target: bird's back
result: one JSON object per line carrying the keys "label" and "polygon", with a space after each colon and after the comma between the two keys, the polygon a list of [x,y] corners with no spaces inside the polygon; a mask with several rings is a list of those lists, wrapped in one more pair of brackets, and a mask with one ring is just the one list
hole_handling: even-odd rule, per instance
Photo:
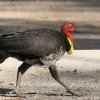
{"label": "bird's back", "polygon": [[30,30],[21,32],[18,32],[7,35],[2,35],[0,38],[0,50],[4,50],[8,52],[13,52],[25,54],[32,54],[38,56],[43,56],[48,55],[52,53],[55,53],[62,45],[65,49],[65,39],[64,41],[65,37],[64,34],[54,30],[48,29],[34,29]]}

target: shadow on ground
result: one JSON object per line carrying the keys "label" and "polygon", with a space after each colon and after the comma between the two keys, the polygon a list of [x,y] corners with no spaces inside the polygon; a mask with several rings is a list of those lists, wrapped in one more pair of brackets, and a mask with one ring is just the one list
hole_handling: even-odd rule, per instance
{"label": "shadow on ground", "polygon": [[0,96],[3,96],[12,90],[13,89],[1,88],[0,89]]}

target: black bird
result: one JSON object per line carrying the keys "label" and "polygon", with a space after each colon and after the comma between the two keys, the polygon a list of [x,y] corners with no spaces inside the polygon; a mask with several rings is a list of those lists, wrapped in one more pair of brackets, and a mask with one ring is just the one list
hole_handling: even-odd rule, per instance
{"label": "black bird", "polygon": [[74,32],[75,30],[75,28],[73,24],[67,22],[63,24],[61,28],[61,32],[55,30],[47,29],[33,29],[21,32],[18,32],[10,34],[0,36],[0,63],[4,62],[6,58],[11,57],[17,58],[19,60],[23,61],[22,65],[18,68],[16,84],[16,88],[15,89],[12,93],[16,93],[19,97],[20,83],[21,77],[26,71],[29,68],[33,65],[37,64],[44,65],[42,64],[49,66],[49,69],[51,74],[53,78],[63,86],[66,88],[67,92],[71,93],[72,95],[79,96],[79,95],[73,92],[59,79],[59,75],[57,70],[56,61],[62,58],[62,57],[67,50],[68,55],[69,54],[72,54],[73,50],[73,40],[71,35],[70,32]]}

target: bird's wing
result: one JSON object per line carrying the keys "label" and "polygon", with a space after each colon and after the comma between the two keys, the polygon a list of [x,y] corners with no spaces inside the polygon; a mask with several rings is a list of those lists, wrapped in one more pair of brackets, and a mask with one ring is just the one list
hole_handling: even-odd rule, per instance
{"label": "bird's wing", "polygon": [[15,52],[25,54],[33,54],[37,56],[42,56],[52,53],[56,52],[60,47],[62,43],[62,37],[61,33],[53,30],[43,29],[45,30],[41,29],[40,30],[38,29],[34,29],[32,30],[27,31],[23,32],[20,32],[7,35],[4,35],[0,37],[0,49],[2,49],[8,52]]}

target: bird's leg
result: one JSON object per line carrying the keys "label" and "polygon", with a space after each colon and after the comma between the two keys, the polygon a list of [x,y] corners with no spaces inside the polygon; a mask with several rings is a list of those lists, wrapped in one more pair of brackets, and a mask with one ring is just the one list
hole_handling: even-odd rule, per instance
{"label": "bird's leg", "polygon": [[24,62],[18,69],[17,74],[16,86],[15,90],[14,90],[9,93],[16,94],[18,97],[20,93],[20,83],[22,75],[31,67],[31,65]]}
{"label": "bird's leg", "polygon": [[49,67],[50,72],[53,78],[58,82],[64,87],[66,88],[67,92],[75,96],[81,96],[77,94],[70,90],[69,87],[66,86],[61,80],[59,76],[58,71],[55,65],[53,65]]}

